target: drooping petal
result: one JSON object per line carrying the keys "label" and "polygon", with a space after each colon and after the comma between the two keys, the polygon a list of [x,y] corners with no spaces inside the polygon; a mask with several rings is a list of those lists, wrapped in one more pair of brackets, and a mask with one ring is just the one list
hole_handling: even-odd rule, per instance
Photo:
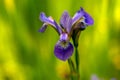
{"label": "drooping petal", "polygon": [[40,15],[40,19],[43,23],[44,21],[44,23],[40,30],[38,31],[43,32],[46,30],[46,29],[48,25],[51,25],[60,35],[62,32],[62,31],[60,27],[55,21],[55,20],[52,19],[52,17],[46,17],[46,15],[42,12]]}
{"label": "drooping petal", "polygon": [[60,25],[65,29],[66,29],[68,33],[70,32],[72,25],[72,19],[69,15],[67,11],[64,11],[64,12],[61,17],[60,21]]}
{"label": "drooping petal", "polygon": [[94,21],[92,17],[86,12],[82,9],[84,8],[80,8],[83,10],[84,14],[83,17],[84,15],[84,21],[86,25],[93,25]]}
{"label": "drooping petal", "polygon": [[47,23],[44,23],[40,29],[39,32],[44,32],[46,29],[48,25]]}
{"label": "drooping petal", "polygon": [[65,61],[71,57],[73,53],[74,49],[73,50],[73,45],[69,42],[66,43],[59,41],[58,42],[55,46],[54,53],[57,58],[61,60]]}
{"label": "drooping petal", "polygon": [[[43,32],[41,33],[45,32],[45,31],[47,28],[49,24],[48,23],[44,23],[40,29],[39,28],[39,32]],[[62,32],[60,28],[52,27],[58,32],[59,36]],[[57,25],[57,27],[58,27],[58,26]]]}
{"label": "drooping petal", "polygon": [[45,23],[47,23],[55,27],[54,22],[54,20],[50,17],[47,18],[45,14],[45,13],[42,12],[40,15],[40,20]]}

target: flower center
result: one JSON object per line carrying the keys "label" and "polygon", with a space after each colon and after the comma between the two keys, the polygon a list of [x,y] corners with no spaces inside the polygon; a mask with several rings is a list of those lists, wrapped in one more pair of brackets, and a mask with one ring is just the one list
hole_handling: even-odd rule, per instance
{"label": "flower center", "polygon": [[62,33],[60,36],[59,44],[63,47],[66,48],[68,45],[68,34],[66,33]]}
{"label": "flower center", "polygon": [[60,36],[60,41],[66,42],[68,39],[68,34],[66,33],[62,33]]}
{"label": "flower center", "polygon": [[58,46],[59,44],[62,48],[66,49],[68,47],[68,43],[70,42],[64,41],[58,41]]}

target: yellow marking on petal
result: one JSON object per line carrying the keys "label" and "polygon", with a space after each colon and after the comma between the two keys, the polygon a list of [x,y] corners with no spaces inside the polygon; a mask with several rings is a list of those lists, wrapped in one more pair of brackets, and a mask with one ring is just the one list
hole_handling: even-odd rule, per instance
{"label": "yellow marking on petal", "polygon": [[54,21],[52,17],[50,15],[49,19],[52,21]]}

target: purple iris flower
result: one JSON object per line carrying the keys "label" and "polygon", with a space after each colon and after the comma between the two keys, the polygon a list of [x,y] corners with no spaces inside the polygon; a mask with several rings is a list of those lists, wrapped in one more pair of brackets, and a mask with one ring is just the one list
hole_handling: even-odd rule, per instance
{"label": "purple iris flower", "polygon": [[84,8],[80,8],[80,9],[73,17],[73,18],[70,17],[67,11],[64,11],[64,12],[61,17],[60,20],[60,25],[59,23],[58,25],[54,19],[51,18],[53,17],[46,17],[46,15],[42,12],[40,15],[40,19],[43,23],[44,21],[44,23],[39,31],[42,32],[44,32],[46,29],[48,25],[50,25],[56,30],[60,37],[58,41],[55,46],[54,51],[55,56],[61,60],[65,61],[71,57],[73,53],[74,49],[73,45],[71,44],[70,40],[74,31],[75,30],[80,28],[81,29],[86,28],[87,25],[92,25],[94,21],[93,20],[91,16],[82,9]]}

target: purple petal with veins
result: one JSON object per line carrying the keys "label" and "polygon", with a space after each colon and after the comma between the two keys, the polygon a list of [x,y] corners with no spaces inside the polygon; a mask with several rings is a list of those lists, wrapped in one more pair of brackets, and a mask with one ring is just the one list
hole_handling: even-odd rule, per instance
{"label": "purple petal with veins", "polygon": [[49,24],[55,27],[54,22],[54,20],[50,17],[47,18],[45,14],[45,13],[42,12],[40,15],[40,19],[41,21]]}
{"label": "purple petal with veins", "polygon": [[55,56],[59,59],[65,61],[71,57],[73,53],[74,49],[73,50],[73,46],[70,42],[66,43],[65,43],[61,41],[57,41],[59,42],[55,45],[54,52]]}
{"label": "purple petal with veins", "polygon": [[73,20],[72,25],[76,23],[78,24],[76,24],[78,28],[79,27],[82,31],[83,28],[83,30],[87,27],[85,26],[92,25],[94,22],[91,16],[86,12],[85,12],[83,8],[79,8],[81,9],[76,13],[72,19]]}
{"label": "purple petal with veins", "polygon": [[86,25],[93,25],[94,21],[92,17],[86,12],[84,10],[84,15],[83,15],[85,19],[84,22],[85,20]]}
{"label": "purple petal with veins", "polygon": [[72,19],[69,15],[67,11],[64,11],[64,12],[61,17],[60,21],[60,25],[65,29],[66,29],[68,33],[70,32],[72,25]]}
{"label": "purple petal with veins", "polygon": [[60,35],[62,32],[62,31],[60,27],[61,26],[57,26],[59,25],[51,18],[53,17],[49,17],[47,18],[45,14],[42,12],[40,15],[40,19],[43,23],[44,21],[44,23],[40,30],[38,31],[43,32],[46,30],[47,26],[47,25],[51,25],[55,30],[56,28],[56,30]]}
{"label": "purple petal with veins", "polygon": [[54,23],[56,27],[56,28],[60,35],[62,32],[62,30],[60,26],[54,21]]}

